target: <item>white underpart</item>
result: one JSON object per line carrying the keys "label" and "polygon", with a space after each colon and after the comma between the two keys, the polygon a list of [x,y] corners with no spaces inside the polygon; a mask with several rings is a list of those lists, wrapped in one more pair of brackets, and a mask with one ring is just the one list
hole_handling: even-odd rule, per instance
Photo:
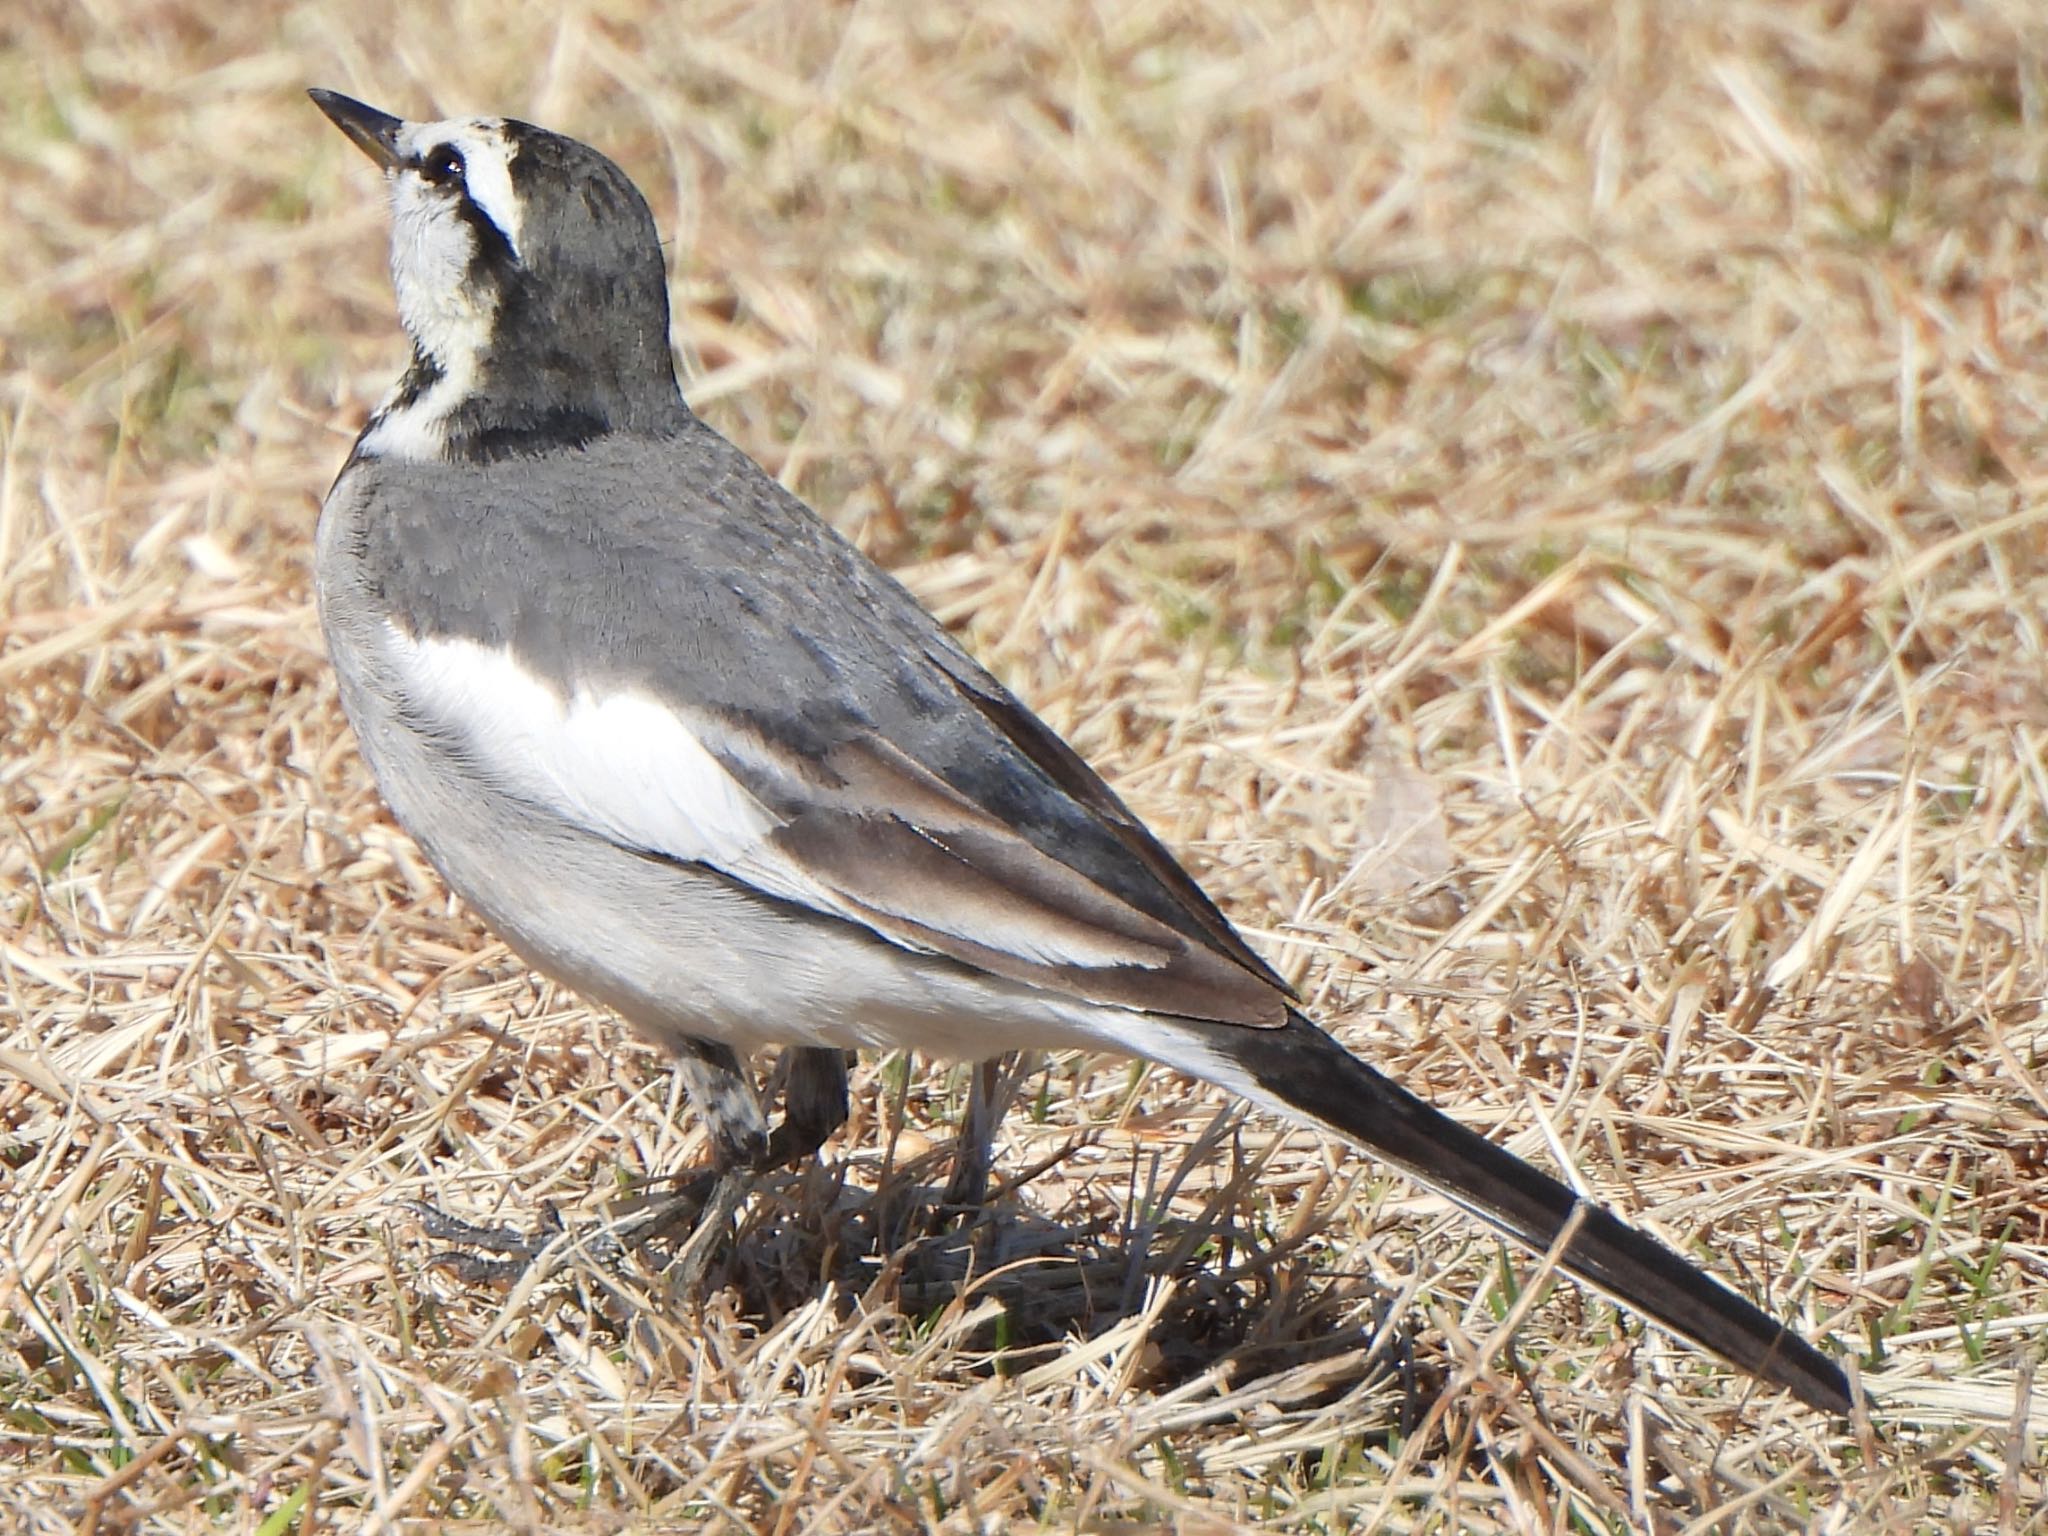
{"label": "white underpart", "polygon": [[[716,869],[768,895],[866,927],[861,911],[846,895],[769,839],[784,823],[728,771],[705,743],[716,723],[696,721],[643,691],[577,689],[565,696],[504,649],[461,638],[417,637],[387,620],[386,633],[412,715],[453,738],[466,762],[499,788],[618,845]],[[1030,931],[996,932],[969,904],[956,911],[941,889],[920,910],[895,913],[924,927],[1047,964],[1100,965],[1124,960],[1126,947],[1095,944],[1084,934],[1057,937]]]}
{"label": "white underpart", "polygon": [[[495,321],[495,294],[473,288],[468,279],[477,237],[458,207],[464,192],[519,254],[524,212],[513,185],[510,164],[513,149],[498,119],[468,119],[404,125],[397,137],[398,148],[408,163],[386,174],[392,214],[391,269],[401,323],[420,351],[441,370],[440,381],[410,404],[396,409],[397,389],[381,405],[360,447],[367,456],[422,459],[438,458],[445,445],[447,417],[474,392]],[[413,163],[443,144],[454,147],[464,161],[463,188],[430,185]]]}

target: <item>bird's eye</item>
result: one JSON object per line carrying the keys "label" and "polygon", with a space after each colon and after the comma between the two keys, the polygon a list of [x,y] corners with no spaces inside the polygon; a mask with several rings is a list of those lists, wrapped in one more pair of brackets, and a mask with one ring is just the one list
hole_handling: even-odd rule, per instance
{"label": "bird's eye", "polygon": [[461,182],[465,168],[463,156],[453,145],[442,144],[427,152],[420,162],[420,173],[425,181],[437,186]]}

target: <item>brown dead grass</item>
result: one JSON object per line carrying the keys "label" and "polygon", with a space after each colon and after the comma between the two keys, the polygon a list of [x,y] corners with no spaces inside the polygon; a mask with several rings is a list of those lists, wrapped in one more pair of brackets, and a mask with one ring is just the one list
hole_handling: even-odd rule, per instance
{"label": "brown dead grass", "polygon": [[[2031,1391],[2048,1314],[2048,762],[2048,319],[2043,303],[2048,27],[2031,0],[1954,4],[1081,4],[604,4],[506,21],[497,6],[370,1],[320,12],[154,0],[29,4],[0,14],[0,1011],[0,1397],[8,1529],[1492,1530],[2043,1530],[2045,1406]],[[1555,1166],[1857,1356],[1878,1408],[1842,1433],[1563,1286],[1501,1323],[1535,1268],[1381,1171],[1155,1071],[1055,1060],[1004,1127],[1002,1171],[1038,1171],[968,1246],[893,1241],[891,1220],[963,1090],[949,1068],[868,1062],[827,1168],[768,1194],[702,1315],[658,1294],[634,1305],[574,1254],[508,1298],[426,1267],[408,1201],[525,1222],[545,1200],[587,1219],[625,1182],[689,1164],[701,1149],[657,1056],[510,960],[385,820],[340,719],[306,596],[310,527],[350,432],[400,360],[371,175],[300,95],[313,83],[404,111],[509,110],[601,143],[641,179],[673,239],[679,336],[700,408],[910,581],[1129,794],[1345,1037],[1469,1120]]]}

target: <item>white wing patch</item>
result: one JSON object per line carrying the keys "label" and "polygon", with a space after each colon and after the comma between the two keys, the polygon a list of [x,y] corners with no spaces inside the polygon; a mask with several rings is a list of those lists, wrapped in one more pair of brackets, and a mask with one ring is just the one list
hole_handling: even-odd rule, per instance
{"label": "white wing patch", "polygon": [[482,772],[503,788],[623,846],[729,870],[745,864],[778,824],[777,819],[716,761],[682,717],[659,701],[638,692],[576,693],[566,700],[504,649],[457,638],[416,638],[390,623],[386,626],[403,682],[418,708],[438,725],[451,730]]}
{"label": "white wing patch", "polygon": [[[452,751],[502,790],[622,847],[710,867],[775,898],[876,931],[860,900],[772,840],[785,823],[724,767],[701,734],[719,729],[643,692],[578,690],[565,697],[505,649],[459,638],[421,638],[386,620],[394,669],[417,720],[450,738]],[[1079,922],[1051,927],[990,903],[991,888],[971,882],[957,890],[942,880],[904,900],[881,899],[870,911],[890,913],[922,928],[1044,965],[1132,965],[1129,942],[1092,933]],[[935,952],[914,936],[898,931],[877,934],[902,949]],[[892,807],[878,804],[870,814],[887,816]],[[852,815],[869,811],[864,807],[840,807]]]}

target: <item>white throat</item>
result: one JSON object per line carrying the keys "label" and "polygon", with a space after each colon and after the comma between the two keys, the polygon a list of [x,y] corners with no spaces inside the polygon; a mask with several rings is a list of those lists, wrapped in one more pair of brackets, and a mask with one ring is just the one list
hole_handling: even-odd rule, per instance
{"label": "white throat", "polygon": [[397,145],[410,161],[446,145],[461,155],[464,168],[461,188],[431,185],[412,164],[386,173],[392,218],[390,268],[401,322],[419,352],[439,374],[431,386],[401,405],[406,380],[389,391],[359,442],[356,452],[365,456],[437,460],[445,451],[449,418],[477,390],[496,319],[498,294],[472,279],[479,235],[460,206],[464,194],[503,236],[516,258],[520,251],[523,209],[512,182],[511,163],[515,148],[496,119],[467,119],[405,125]]}

